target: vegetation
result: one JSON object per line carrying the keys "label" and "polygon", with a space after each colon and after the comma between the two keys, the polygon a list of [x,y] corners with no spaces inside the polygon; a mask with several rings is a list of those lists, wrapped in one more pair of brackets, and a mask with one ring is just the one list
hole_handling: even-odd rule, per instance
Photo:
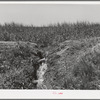
{"label": "vegetation", "polygon": [[50,46],[52,45],[56,45],[60,43],[65,41],[65,40],[86,38],[93,37],[98,37],[100,36],[99,32],[100,34],[100,24],[94,23],[78,22],[73,24],[71,23],[67,24],[67,23],[51,25],[47,26],[36,27],[32,26],[26,26],[19,24],[12,23],[8,24],[7,23],[3,25],[0,25],[0,41],[4,40],[5,41],[27,41],[37,43],[39,46],[44,47]]}
{"label": "vegetation", "polygon": [[[91,39],[72,40],[68,40],[60,44],[59,45],[58,47],[54,47],[51,51],[49,56],[48,57],[48,70],[50,70],[46,73],[47,81],[49,81],[49,85],[53,88],[51,89],[100,89],[100,85],[99,87],[100,81],[100,60],[99,62],[100,56],[100,38],[89,38]],[[51,78],[52,81],[48,80],[51,79],[48,77],[52,77]]]}
{"label": "vegetation", "polygon": [[[44,84],[46,85],[47,89],[100,89],[100,60],[99,62],[100,56],[100,44],[99,46],[100,40],[100,24],[96,23],[82,22],[79,22],[75,23],[68,23],[70,24],[65,23],[46,26],[37,27],[33,26],[26,26],[19,24],[12,23],[3,25],[0,25],[0,41],[24,41],[28,43],[29,42],[38,44],[39,48],[38,50],[40,49],[45,51],[46,52],[48,51],[49,53],[47,57],[47,62],[48,68],[44,78],[45,78]],[[6,50],[6,48],[2,51],[0,46],[0,88],[7,89],[21,89],[19,88],[26,89],[35,89],[35,87],[33,83],[34,78],[32,77],[34,73],[34,69],[35,65],[33,65],[39,57],[32,54],[33,49],[27,46],[30,44],[25,44],[27,45],[23,47],[23,45],[19,44],[19,45],[20,46],[9,49]],[[35,46],[34,48],[34,52],[38,52]],[[33,58],[33,63],[32,61]]]}
{"label": "vegetation", "polygon": [[[7,42],[2,42],[2,48],[1,46],[0,48],[0,88],[3,89],[36,89],[36,84],[33,83],[33,82],[36,78],[35,68],[38,67],[39,67],[38,60],[40,60],[40,58],[37,54],[41,51],[33,44],[21,42],[16,43],[18,44],[14,44],[11,42],[10,44],[14,45],[12,46],[11,46],[8,44],[9,49],[8,47],[7,49]],[[1,45],[1,43],[0,41],[0,47]],[[32,48],[31,46],[32,44]]]}

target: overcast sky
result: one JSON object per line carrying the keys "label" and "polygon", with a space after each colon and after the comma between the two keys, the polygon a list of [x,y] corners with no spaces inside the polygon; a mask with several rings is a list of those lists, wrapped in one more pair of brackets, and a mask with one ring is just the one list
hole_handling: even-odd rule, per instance
{"label": "overcast sky", "polygon": [[14,5],[10,4],[0,4],[0,23],[3,24],[6,22],[7,23],[13,22],[25,24],[28,25],[26,24],[30,25],[31,24],[36,26],[45,25],[56,23],[69,22],[85,21],[94,22],[99,22],[100,24],[100,5],[81,5],[83,4],[79,5],[63,4],[12,4]]}

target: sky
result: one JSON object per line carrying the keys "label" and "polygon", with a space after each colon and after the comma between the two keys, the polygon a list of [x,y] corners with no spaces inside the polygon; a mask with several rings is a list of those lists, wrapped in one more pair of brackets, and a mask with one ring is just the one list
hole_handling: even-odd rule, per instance
{"label": "sky", "polygon": [[100,5],[95,5],[97,4],[92,5],[72,4],[0,4],[0,24],[4,24],[5,22],[7,23],[16,22],[14,23],[19,23],[27,25],[32,25],[37,26],[53,24],[66,22],[69,23],[77,22],[82,21],[96,22],[100,23]]}

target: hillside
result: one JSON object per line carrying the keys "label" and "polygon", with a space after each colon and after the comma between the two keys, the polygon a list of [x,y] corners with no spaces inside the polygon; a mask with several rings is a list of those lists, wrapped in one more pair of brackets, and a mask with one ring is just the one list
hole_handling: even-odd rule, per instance
{"label": "hillside", "polygon": [[[38,89],[96,89],[100,89],[100,41],[100,37],[94,37],[94,38],[75,40],[67,40],[63,42],[58,45],[50,47],[48,47],[43,50],[45,50],[44,54],[42,50],[39,50],[39,49],[35,43],[25,42],[18,41],[20,42],[18,42],[0,41],[0,88],[3,89],[36,89],[38,88],[36,87],[36,84],[34,84],[34,80],[35,82],[37,76],[36,72],[41,64],[40,64],[37,62],[42,60],[41,59],[45,57],[47,58],[47,63],[46,61],[47,67],[47,71],[45,72],[43,77],[44,79],[43,83],[44,85],[43,88],[39,88],[41,87],[41,85]],[[45,56],[45,51],[46,53],[48,50],[48,56]],[[38,55],[40,51],[42,55]],[[40,73],[40,78],[42,74],[43,73]],[[46,88],[44,88],[45,85]],[[35,67],[37,66],[38,68]]]}
{"label": "hillside", "polygon": [[100,54],[100,39],[99,37],[95,38],[97,37],[88,39],[74,40],[68,40],[64,42],[59,44],[59,46],[54,47],[50,49],[49,47],[48,51],[49,49],[48,64],[48,70],[46,74],[46,85],[47,83],[49,90],[50,88],[55,89],[100,89]]}

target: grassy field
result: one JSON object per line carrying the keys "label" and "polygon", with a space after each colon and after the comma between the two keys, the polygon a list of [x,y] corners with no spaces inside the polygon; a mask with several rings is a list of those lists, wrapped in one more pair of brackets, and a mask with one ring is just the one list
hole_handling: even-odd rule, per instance
{"label": "grassy field", "polygon": [[19,24],[12,23],[3,25],[0,25],[0,41],[27,41],[36,43],[41,47],[45,47],[59,44],[60,43],[65,41],[66,40],[74,39],[74,40],[86,38],[95,37],[99,37],[100,35],[100,24],[95,23],[83,22],[78,22],[76,23],[68,23],[70,24],[65,23],[52,25],[46,26],[37,27],[33,26],[26,26]]}
{"label": "grassy field", "polygon": [[[16,41],[14,42],[22,41],[26,43],[35,43],[38,45],[38,50],[40,49],[44,52],[48,52],[47,61],[48,69],[44,76],[45,80],[44,83],[47,87],[47,89],[100,89],[100,60],[99,62],[100,56],[100,24],[96,23],[82,22],[78,22],[76,23],[65,23],[46,26],[37,27],[33,26],[26,26],[19,24],[12,23],[3,25],[0,25],[0,41]],[[34,63],[36,59],[40,59],[38,57],[34,56],[32,56],[32,50],[36,50],[33,52],[37,52],[37,48],[35,47],[32,49],[27,46],[30,44],[27,44],[24,46],[20,44],[20,46],[11,48],[10,50],[5,48],[6,49],[1,50],[2,46],[0,48],[0,88],[7,89],[18,89],[22,88],[27,89],[35,89],[35,87],[32,83],[32,76],[34,69],[34,68],[31,60],[32,58]],[[20,56],[15,56],[18,55]]]}

